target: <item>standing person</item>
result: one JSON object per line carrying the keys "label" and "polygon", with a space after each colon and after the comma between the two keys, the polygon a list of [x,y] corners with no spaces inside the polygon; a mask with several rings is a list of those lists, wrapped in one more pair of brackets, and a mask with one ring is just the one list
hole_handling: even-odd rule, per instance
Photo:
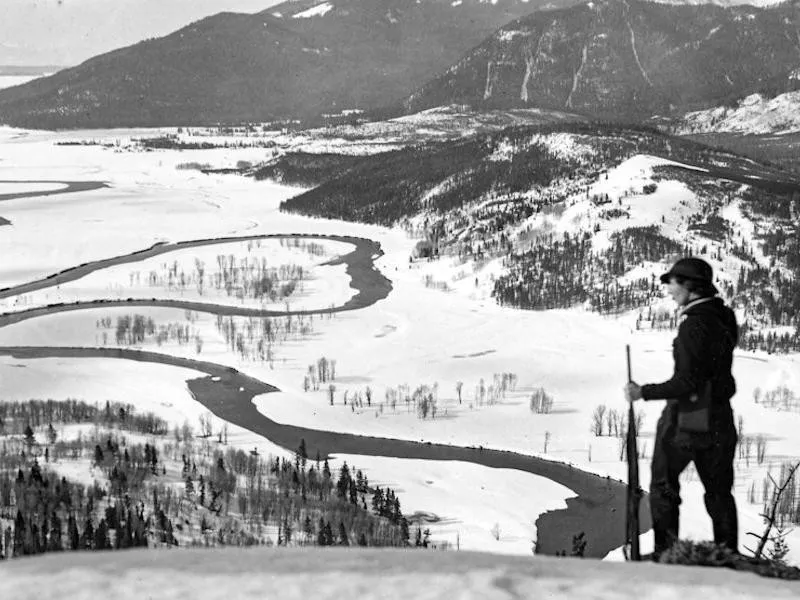
{"label": "standing person", "polygon": [[714,541],[736,552],[738,544],[738,527],[736,506],[732,493],[734,474],[733,466],[737,437],[730,401],[737,388],[731,372],[733,351],[738,339],[738,327],[734,313],[717,295],[711,265],[698,258],[685,258],[677,261],[660,279],[679,308],[680,325],[673,344],[674,374],[666,382],[639,386],[633,382],[626,384],[625,391],[630,400],[649,400],[666,399],[667,403],[657,425],[651,468],[650,503],[655,542],[654,561],[678,539],[680,494],[679,475],[692,460],[705,489],[704,502],[713,524]]}

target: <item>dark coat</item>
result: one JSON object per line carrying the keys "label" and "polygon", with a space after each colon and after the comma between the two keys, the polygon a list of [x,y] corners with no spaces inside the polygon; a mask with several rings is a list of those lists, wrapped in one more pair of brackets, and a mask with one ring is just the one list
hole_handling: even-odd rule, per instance
{"label": "dark coat", "polygon": [[738,328],[735,315],[718,297],[700,299],[690,303],[682,312],[682,321],[679,326],[678,333],[673,343],[673,354],[675,365],[673,377],[663,383],[643,385],[641,390],[644,400],[668,399],[677,402],[688,399],[693,393],[699,393],[710,379],[712,386],[712,412],[718,412],[722,409],[730,409],[729,401],[736,391],[735,381],[731,373],[733,352],[738,339]]}

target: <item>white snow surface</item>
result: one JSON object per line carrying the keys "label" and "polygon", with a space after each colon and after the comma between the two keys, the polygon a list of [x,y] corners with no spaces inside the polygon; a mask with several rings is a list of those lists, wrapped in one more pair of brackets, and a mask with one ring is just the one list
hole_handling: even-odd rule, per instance
{"label": "white snow surface", "polygon": [[725,106],[687,113],[683,118],[679,130],[683,133],[731,132],[751,134],[781,134],[800,132],[800,90],[781,94],[773,98],[767,98],[759,94],[753,94],[741,100],[736,107],[730,108]]}
{"label": "white snow surface", "polygon": [[211,600],[279,598],[289,600],[357,598],[367,600],[446,599],[475,600],[504,600],[508,598],[546,598],[550,600],[642,600],[685,600],[719,598],[738,600],[761,598],[797,598],[798,582],[764,579],[723,569],[642,564],[609,564],[569,558],[499,556],[479,553],[341,548],[240,549],[230,548],[222,550],[192,549],[178,551],[130,550],[123,552],[45,554],[35,559],[9,561],[0,580],[0,594],[20,600],[95,599],[100,588],[104,595],[122,600],[146,598]]}
{"label": "white snow surface", "polygon": [[[325,256],[314,256],[300,248],[294,248],[274,238],[206,246],[159,255],[136,263],[120,265],[92,273],[76,281],[7,299],[0,300],[0,312],[10,312],[50,304],[91,299],[146,299],[153,298],[239,306],[272,310],[286,310],[287,303],[294,310],[324,308],[334,304],[343,304],[353,296],[354,292],[345,273],[345,265],[323,265],[328,261],[353,249],[350,244],[326,240],[306,240],[306,244],[314,244],[325,249]],[[305,278],[299,282],[294,293],[282,299],[258,298],[235,293],[235,289],[242,289],[241,285],[235,285],[233,294],[227,294],[224,287],[217,289],[213,283],[214,277],[221,273],[219,266],[221,259],[227,266],[232,257],[238,271],[241,264],[257,267],[250,277],[251,282],[258,277],[258,265],[265,264],[268,270],[294,265],[304,268]],[[198,285],[197,268],[204,269],[204,285]],[[185,275],[187,283],[181,286],[180,277]],[[167,278],[171,271],[177,274],[172,280]],[[327,272],[327,276],[319,276],[319,272]]]}
{"label": "white snow surface", "polygon": [[[490,469],[471,463],[455,461],[426,461],[355,455],[335,455],[350,465],[354,464],[368,475],[372,484],[399,489],[404,515],[424,514],[423,529],[427,526],[438,544],[447,543],[449,548],[481,548],[492,553],[525,555],[531,553],[533,544],[537,537],[535,523],[541,512],[567,508],[564,499],[572,496],[570,489],[539,476],[508,469]],[[529,502],[509,503],[502,499],[506,496],[526,498]]]}
{"label": "white snow surface", "polygon": [[[533,312],[499,307],[489,297],[491,269],[475,272],[449,261],[408,263],[415,241],[401,230],[280,213],[278,204],[298,190],[236,177],[210,176],[174,169],[176,163],[202,158],[203,151],[122,152],[96,146],[53,146],[67,134],[0,129],[0,179],[108,180],[111,188],[81,193],[0,202],[0,213],[14,222],[0,236],[0,287],[21,283],[82,263],[145,248],[157,241],[265,233],[332,233],[362,236],[380,241],[384,253],[376,266],[393,282],[389,297],[368,308],[314,320],[310,337],[276,347],[272,363],[251,362],[231,353],[215,326],[215,316],[197,313],[190,324],[204,339],[201,355],[190,345],[144,345],[150,350],[231,365],[282,390],[254,399],[260,411],[279,422],[335,431],[510,450],[571,463],[583,469],[623,479],[626,465],[618,460],[618,439],[589,434],[590,415],[599,403],[624,411],[621,389],[625,379],[624,346],[632,343],[636,381],[662,381],[671,373],[671,332],[634,332],[635,315],[604,317],[579,309]],[[532,475],[462,464],[349,456],[337,457],[365,470],[371,479],[397,488],[404,510],[430,513],[442,519],[430,525],[438,537],[464,549],[488,549],[498,553],[530,554],[537,514],[563,506],[572,491]],[[185,381],[199,375],[192,370],[109,359],[53,359],[23,360],[1,357],[2,398],[76,398],[132,402],[180,424],[186,419],[194,425],[205,410],[189,396]],[[797,437],[800,415],[769,410],[753,402],[753,390],[786,381],[798,391],[799,357],[737,352],[734,367],[739,389],[733,405],[749,433],[769,436],[766,463],[737,461],[736,495],[740,514],[740,544],[749,543],[747,531],[761,531],[761,505],[746,501],[752,483],[759,494],[768,470],[777,475],[781,462],[800,456]],[[627,227],[664,214],[664,228],[676,228],[697,200],[681,182],[659,182],[657,192],[646,196],[637,192],[663,160],[641,155],[625,162],[596,183],[591,193],[607,193],[631,213]],[[102,308],[37,318],[0,329],[0,345],[98,346],[98,319],[144,312],[158,323],[185,322],[184,310]],[[690,470],[683,476],[682,537],[710,539],[711,527],[702,502],[702,487]],[[385,401],[387,389],[406,382],[410,387],[438,383],[438,417],[421,420],[400,401],[394,411]],[[326,391],[301,391],[306,368],[322,356],[337,359],[335,405],[330,407]],[[518,387],[492,406],[477,402],[476,386],[502,372],[518,374]],[[560,231],[591,217],[594,209],[576,201],[559,215],[537,215],[530,225]],[[642,485],[648,487],[652,436],[661,403],[642,403],[646,416],[640,444],[646,456],[641,461]],[[556,400],[551,415],[533,414],[528,407],[531,390],[543,386]],[[236,431],[242,445],[280,453],[270,442],[245,431]],[[700,589],[672,581],[653,589],[666,599]],[[343,406],[343,393],[364,395],[367,385],[372,389],[373,406]],[[95,297],[99,287],[85,288],[83,279],[68,287],[75,298]],[[422,280],[428,275],[449,284],[449,293],[425,287]],[[317,277],[335,287],[344,275],[328,268]],[[800,555],[800,533],[790,533],[791,561]],[[226,150],[227,161],[253,154],[253,149]],[[86,137],[117,137],[128,132],[86,132]],[[463,381],[462,404],[457,401],[455,385]],[[494,540],[491,531],[497,523],[501,539]],[[643,548],[652,544],[651,535],[644,535]],[[178,257],[163,255],[155,260],[170,261]]]}
{"label": "white snow surface", "polygon": [[[653,0],[656,2],[665,4],[682,5],[690,5],[713,4],[721,6],[738,6],[747,5],[759,7],[767,7],[782,3],[783,0],[703,0]],[[752,14],[747,16],[752,18]]]}
{"label": "white snow surface", "polygon": [[[581,142],[581,136],[567,133],[553,133],[549,134],[536,134],[532,135],[525,145],[532,146],[539,144],[543,145],[554,155],[562,159],[573,159],[588,155],[592,152],[591,147]],[[495,151],[489,158],[489,160],[500,161],[509,161],[519,149],[514,147],[509,141],[503,140]]]}
{"label": "white snow surface", "polygon": [[32,183],[26,182],[19,183],[11,182],[4,182],[0,181],[0,195],[33,192],[53,191],[60,189],[64,189],[68,186],[55,182]]}
{"label": "white snow surface", "polygon": [[50,74],[44,74],[42,75],[0,75],[0,89],[3,89],[12,87],[26,83],[35,79],[49,75]]}
{"label": "white snow surface", "polygon": [[293,15],[293,18],[309,18],[317,16],[323,16],[335,7],[329,2],[325,2],[315,6],[306,10]]}

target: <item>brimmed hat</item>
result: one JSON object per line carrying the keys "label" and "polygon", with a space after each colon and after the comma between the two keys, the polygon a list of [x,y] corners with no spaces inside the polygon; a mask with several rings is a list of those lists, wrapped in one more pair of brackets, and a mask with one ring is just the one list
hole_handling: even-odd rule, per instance
{"label": "brimmed hat", "polygon": [[683,258],[674,263],[669,271],[660,276],[661,283],[669,283],[671,277],[675,276],[703,283],[716,294],[719,292],[713,282],[713,269],[707,262],[699,258],[691,257],[687,258]]}

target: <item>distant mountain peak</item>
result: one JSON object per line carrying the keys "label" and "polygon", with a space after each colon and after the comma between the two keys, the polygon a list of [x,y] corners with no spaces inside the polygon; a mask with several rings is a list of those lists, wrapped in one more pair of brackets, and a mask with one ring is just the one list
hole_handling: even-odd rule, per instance
{"label": "distant mountain peak", "polygon": [[582,112],[593,116],[630,119],[679,110],[694,109],[731,101],[755,92],[773,94],[790,91],[800,55],[800,14],[781,5],[766,9],[750,6],[727,8],[712,5],[678,6],[633,0],[594,0],[566,8],[532,13],[506,25],[438,77],[416,91],[404,103],[409,113],[441,104],[467,104],[477,109],[538,107]]}
{"label": "distant mountain peak", "polygon": [[0,121],[30,127],[85,127],[210,124],[222,122],[256,122],[309,117],[351,109],[368,110],[395,103],[454,62],[500,26],[541,6],[542,0],[497,0],[496,4],[479,0],[463,0],[457,11],[449,0],[290,0],[252,15],[223,13],[198,21],[169,35],[104,54],[50,77],[0,92]]}

